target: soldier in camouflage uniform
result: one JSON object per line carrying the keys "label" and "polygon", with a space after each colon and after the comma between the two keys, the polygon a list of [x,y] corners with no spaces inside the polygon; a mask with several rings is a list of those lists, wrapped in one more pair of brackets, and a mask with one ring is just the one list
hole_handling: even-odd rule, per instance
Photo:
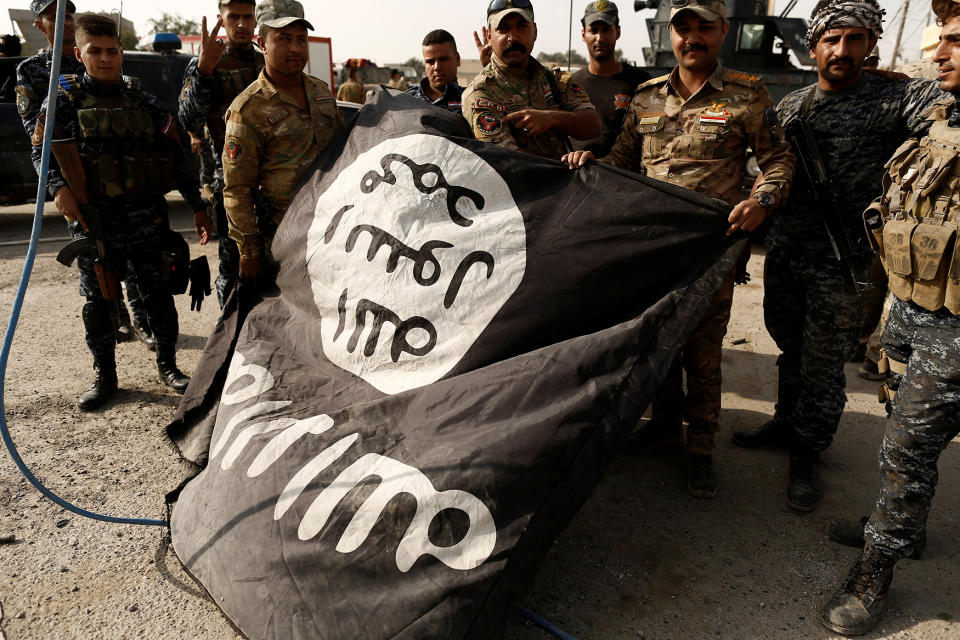
{"label": "soldier in camouflage uniform", "polygon": [[[892,155],[884,181],[885,194],[864,213],[875,246],[887,269],[894,300],[883,339],[890,372],[885,397],[893,403],[879,455],[881,488],[874,512],[866,525],[864,548],[837,592],[821,611],[821,624],[843,635],[859,635],[873,629],[884,607],[895,563],[913,552],[922,540],[938,477],[937,464],[939,456],[960,431],[960,248],[956,243],[960,218],[960,116],[954,100],[929,114],[926,138],[908,140]],[[956,0],[933,0],[933,9],[943,29],[933,59],[940,65],[940,88],[960,95],[960,3]]]}
{"label": "soldier in camouflage uniform", "polygon": [[478,140],[558,160],[568,148],[567,136],[582,140],[594,138],[602,132],[600,120],[586,93],[568,75],[547,71],[531,54],[537,35],[532,4],[527,0],[493,0],[488,7],[487,17],[492,47],[491,61],[462,93],[462,112]]}
{"label": "soldier in camouflage uniform", "polygon": [[[30,7],[36,19],[33,25],[45,35],[51,47],[19,63],[16,73],[16,104],[27,135],[32,136],[36,128],[36,123],[42,102],[47,95],[52,61],[52,46],[54,41],[57,0],[33,0]],[[155,349],[155,343],[151,334],[148,321],[132,273],[127,281],[129,301],[133,316],[133,326],[122,299],[119,305],[118,340],[130,340],[132,330],[151,349]],[[76,9],[73,3],[68,1],[65,13],[62,53],[60,63],[60,73],[82,75],[84,71],[83,65],[74,54],[74,16]]]}
{"label": "soldier in camouflage uniform", "polygon": [[[295,189],[307,171],[333,138],[344,126],[344,121],[328,85],[323,81],[303,73],[307,58],[307,29],[314,29],[304,18],[302,5],[294,0],[264,0],[256,9],[260,30],[259,43],[265,57],[265,68],[256,81],[234,100],[226,114],[226,138],[222,159],[224,170],[224,199],[231,237],[239,247],[239,274],[242,279],[255,280],[272,264],[269,251],[273,235],[295,193]],[[255,191],[263,201],[263,207],[255,210],[253,200]]]}
{"label": "soldier in camouflage uniform", "polygon": [[790,202],[774,218],[768,237],[764,276],[765,325],[782,353],[778,360],[778,397],[773,419],[760,428],[735,432],[734,442],[747,448],[772,443],[788,444],[790,451],[787,505],[798,511],[812,511],[823,497],[819,476],[820,453],[830,446],[846,402],[844,365],[857,350],[863,318],[865,287],[855,290],[848,268],[853,270],[859,283],[867,283],[873,257],[859,214],[879,193],[884,160],[907,138],[923,134],[931,125],[924,117],[937,101],[947,97],[933,82],[922,80],[894,80],[862,71],[863,60],[882,31],[882,11],[874,0],[822,0],[814,9],[808,42],[818,67],[818,83],[787,95],[777,108],[784,127],[801,117],[809,123],[834,186],[830,196],[838,225],[848,237],[854,253],[845,266],[835,260],[822,218],[826,214],[814,201],[805,172],[800,172],[791,189]]}
{"label": "soldier in camouflage uniform", "polygon": [[[219,272],[215,284],[221,309],[237,280],[239,261],[236,243],[229,238],[227,221],[223,201],[223,176],[222,155],[225,138],[225,112],[234,99],[255,80],[264,66],[263,55],[254,49],[253,42],[256,25],[254,0],[218,0],[219,16],[213,30],[208,34],[205,16],[202,21],[202,36],[199,54],[188,63],[180,96],[178,115],[182,124],[188,132],[203,138],[205,126],[208,132],[215,161],[212,207],[218,235]],[[226,44],[216,39],[221,26],[226,30]]]}
{"label": "soldier in camouflage uniform", "polygon": [[[643,171],[649,176],[724,200],[731,206],[729,235],[741,229],[749,232],[761,224],[770,210],[785,199],[796,163],[774,114],[772,98],[760,77],[722,68],[717,57],[729,25],[723,0],[686,2],[671,9],[670,35],[678,65],[671,73],[639,85],[620,134],[609,155],[599,160],[623,168]],[[640,430],[639,440],[653,442],[680,438],[684,414],[688,421],[685,468],[688,490],[697,497],[715,497],[719,486],[713,465],[714,435],[718,430],[721,401],[721,354],[733,298],[734,274],[730,273],[704,319],[686,344],[653,401],[653,419]],[[746,171],[746,147],[750,145],[763,172],[751,198],[742,201],[740,187]],[[593,158],[593,152],[579,151],[565,157],[573,168]],[[683,395],[681,365],[687,375],[687,394]]]}
{"label": "soldier in camouflage uniform", "polygon": [[[87,14],[77,19],[77,48],[85,67],[84,76],[61,75],[53,139],[76,139],[84,170],[91,207],[102,213],[101,222],[107,248],[108,268],[122,280],[129,264],[137,276],[151,328],[157,343],[156,361],[162,382],[182,393],[190,381],[176,366],[175,351],[179,328],[174,300],[161,274],[161,236],[167,224],[167,208],[164,195],[175,182],[186,201],[200,214],[204,206],[177,135],[174,120],[154,96],[142,92],[136,79],[121,76],[122,52],[115,23],[107,17]],[[94,356],[95,384],[79,398],[80,409],[91,410],[101,406],[117,389],[114,338],[109,305],[103,296],[90,255],[79,256],[80,290],[87,300],[82,313],[87,344]],[[47,178],[49,187],[75,238],[85,237],[78,202],[55,159],[51,157]],[[39,170],[45,126],[45,100],[32,139],[34,164]]]}

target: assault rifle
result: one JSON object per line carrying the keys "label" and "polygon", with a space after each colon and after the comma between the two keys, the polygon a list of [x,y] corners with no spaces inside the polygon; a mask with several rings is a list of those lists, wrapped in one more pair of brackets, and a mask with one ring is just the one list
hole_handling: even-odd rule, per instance
{"label": "assault rifle", "polygon": [[831,193],[832,180],[828,175],[819,147],[810,126],[803,117],[797,117],[785,127],[785,132],[800,165],[808,178],[814,208],[818,211],[835,258],[847,270],[856,292],[863,293],[868,287],[867,283],[859,281],[850,259],[856,253],[850,238],[840,223],[840,217],[834,205]]}
{"label": "assault rifle", "polygon": [[77,144],[73,139],[53,140],[52,150],[62,173],[80,206],[80,215],[77,220],[87,233],[87,237],[75,239],[62,248],[57,255],[57,261],[68,267],[81,255],[91,255],[94,260],[94,267],[101,293],[108,303],[114,320],[119,310],[120,290],[119,280],[107,265],[107,249],[99,212],[89,204],[89,198],[86,186],[86,177]]}

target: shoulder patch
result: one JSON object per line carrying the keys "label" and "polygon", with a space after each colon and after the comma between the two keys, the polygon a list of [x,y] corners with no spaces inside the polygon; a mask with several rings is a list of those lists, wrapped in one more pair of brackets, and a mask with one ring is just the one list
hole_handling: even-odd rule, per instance
{"label": "shoulder patch", "polygon": [[638,91],[640,89],[665,83],[669,80],[670,74],[666,74],[661,76],[648,80],[644,82],[637,87]]}
{"label": "shoulder patch", "polygon": [[501,132],[503,127],[501,115],[495,112],[487,111],[479,111],[475,117],[475,125],[477,130],[484,135],[491,136],[495,135]]}
{"label": "shoulder patch", "polygon": [[241,140],[233,136],[229,136],[224,144],[224,158],[231,162],[236,162],[243,156],[243,149]]}
{"label": "shoulder patch", "polygon": [[620,110],[624,110],[628,108],[630,104],[632,96],[630,94],[622,93],[616,93],[613,98],[614,108]]}
{"label": "shoulder patch", "polygon": [[21,84],[16,87],[16,106],[21,119],[25,118],[29,113],[31,109],[31,105],[36,101],[36,94]]}
{"label": "shoulder patch", "polygon": [[506,113],[506,108],[502,105],[483,98],[479,98],[475,101],[474,110],[491,110],[503,115]]}
{"label": "shoulder patch", "polygon": [[751,74],[738,71],[724,69],[723,80],[726,82],[730,82],[753,88],[763,82],[762,76]]}

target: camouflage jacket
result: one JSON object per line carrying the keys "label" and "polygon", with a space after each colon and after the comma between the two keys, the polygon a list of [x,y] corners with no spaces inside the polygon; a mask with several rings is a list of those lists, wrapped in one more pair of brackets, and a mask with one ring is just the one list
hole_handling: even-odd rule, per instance
{"label": "camouflage jacket", "polygon": [[[271,227],[281,221],[299,183],[314,162],[345,124],[327,83],[304,73],[303,78],[308,108],[301,107],[295,99],[277,89],[263,71],[259,78],[236,98],[227,112],[226,138],[222,159],[224,171],[224,204],[230,227],[230,235],[239,245],[240,256],[244,258],[260,257],[265,237],[272,237]],[[265,208],[258,218],[253,206],[255,192],[261,197]],[[261,233],[261,223],[268,233]]]}
{"label": "camouflage jacket", "polygon": [[551,130],[537,136],[527,135],[513,126],[502,122],[504,116],[523,109],[563,110],[567,111],[596,110],[583,90],[566,73],[557,78],[555,73],[547,70],[534,58],[530,56],[525,74],[519,77],[494,55],[491,61],[462,93],[462,114],[472,128],[476,138],[481,141],[492,142],[511,149],[520,150],[557,160],[565,153],[565,138],[559,131]]}
{"label": "camouflage jacket", "polygon": [[353,81],[348,80],[339,87],[337,93],[337,100],[356,103],[357,104],[363,104],[365,100],[366,91],[363,84]]}
{"label": "camouflage jacket", "polygon": [[725,69],[720,64],[698,92],[685,101],[676,89],[678,71],[648,81],[640,85],[633,99],[621,133],[608,156],[599,161],[633,170],[645,170],[647,176],[700,192],[734,205],[742,200],[741,187],[745,172],[747,145],[753,150],[764,177],[756,190],[771,194],[778,204],[785,199],[793,176],[795,159],[774,116],[772,98],[761,77]]}
{"label": "camouflage jacket", "polygon": [[226,48],[214,73],[208,76],[201,73],[197,67],[199,61],[198,57],[192,58],[186,68],[178,106],[178,116],[181,123],[186,130],[203,138],[204,126],[214,118],[217,122],[209,130],[214,143],[215,156],[219,156],[222,151],[224,131],[223,118],[232,101],[255,79],[264,66],[263,55],[251,47],[250,49]]}
{"label": "camouflage jacket", "polygon": [[[43,101],[47,97],[52,60],[51,49],[46,49],[22,61],[16,69],[16,100],[17,108],[27,135],[32,136],[35,130],[37,117]],[[63,55],[61,59],[60,73],[66,75],[72,74],[83,75],[85,70],[81,62],[74,57]]]}
{"label": "camouflage jacket", "polygon": [[[63,87],[76,80],[84,93],[114,107],[121,92],[136,91],[140,109],[148,115],[153,126],[152,138],[154,148],[174,153],[178,160],[170,167],[177,189],[195,212],[205,210],[205,205],[200,196],[197,178],[180,142],[173,117],[154,95],[139,90],[139,81],[126,75],[115,85],[106,86],[84,74],[81,78],[61,76],[58,90],[53,139],[75,138],[83,145],[76,105]],[[32,160],[39,174],[41,164],[42,140],[44,135],[47,100],[44,98],[32,137]],[[68,186],[53,155],[49,158],[48,191],[53,196],[60,187]],[[111,205],[118,199],[112,199]]]}
{"label": "camouflage jacket", "polygon": [[[828,174],[832,178],[831,195],[835,210],[858,252],[868,253],[870,249],[863,228],[861,214],[873,200],[881,194],[884,165],[899,145],[909,138],[924,136],[930,125],[926,117],[939,101],[954,100],[949,94],[940,91],[936,82],[919,79],[893,81],[865,72],[861,80],[846,90],[824,92],[813,85],[788,94],[777,107],[784,128],[800,116],[805,99],[811,91],[816,91],[806,118],[812,129]],[[787,207],[775,212],[767,243],[773,245],[790,245],[814,254],[831,254],[830,242],[824,230],[820,211],[814,208],[807,179],[803,171],[798,171]]]}

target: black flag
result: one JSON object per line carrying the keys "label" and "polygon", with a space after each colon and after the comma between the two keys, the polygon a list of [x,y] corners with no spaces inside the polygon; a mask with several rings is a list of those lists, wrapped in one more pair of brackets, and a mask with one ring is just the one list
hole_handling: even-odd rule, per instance
{"label": "black flag", "polygon": [[248,309],[235,297],[214,333],[169,432],[186,457],[206,467],[181,490],[172,511],[172,538],[177,555],[231,620],[250,638],[475,638],[495,635],[498,620],[518,596],[550,544],[585,499],[641,415],[675,354],[699,322],[744,244],[726,239],[726,204],[599,164],[575,172],[558,163],[471,140],[463,119],[405,96],[378,95],[325,154],[293,201],[271,247],[281,266],[276,290]]}

